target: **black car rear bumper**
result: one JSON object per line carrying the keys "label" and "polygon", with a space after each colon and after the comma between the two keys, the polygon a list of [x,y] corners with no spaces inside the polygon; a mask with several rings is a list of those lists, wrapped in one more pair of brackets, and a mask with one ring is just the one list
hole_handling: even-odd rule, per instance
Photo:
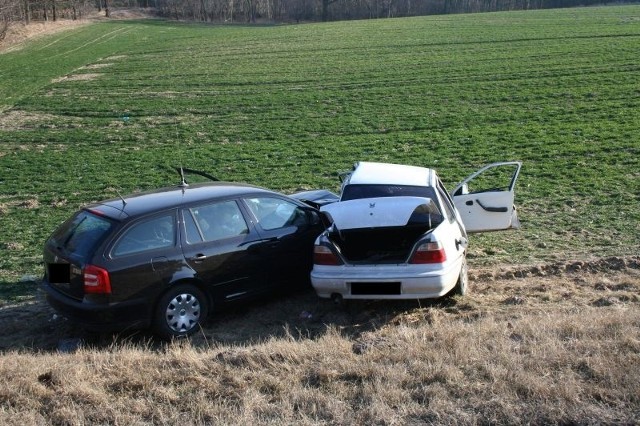
{"label": "black car rear bumper", "polygon": [[131,328],[148,328],[151,323],[151,309],[147,300],[137,299],[111,303],[91,303],[70,298],[52,287],[45,281],[42,286],[49,304],[59,314],[86,329],[99,332],[116,331]]}

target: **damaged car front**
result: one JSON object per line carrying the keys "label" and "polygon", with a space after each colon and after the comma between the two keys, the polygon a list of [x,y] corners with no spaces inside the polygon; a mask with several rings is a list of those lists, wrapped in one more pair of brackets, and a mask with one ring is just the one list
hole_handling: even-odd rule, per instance
{"label": "damaged car front", "polygon": [[[447,191],[434,170],[420,167],[381,163],[360,162],[344,181],[340,201],[323,206],[321,210],[331,224],[314,242],[314,264],[310,279],[318,295],[323,298],[344,299],[407,299],[436,298],[451,293],[464,295],[468,287],[466,252],[468,238],[464,220],[468,213],[461,214],[456,206],[457,202]],[[489,216],[471,232],[482,232],[516,227],[518,223],[509,194],[496,194],[500,189],[469,194],[465,180],[465,189],[457,191],[465,200],[464,206],[473,215],[470,203],[483,206]],[[513,196],[513,186],[520,168],[520,162],[494,164],[489,167],[509,165],[514,168],[507,189]],[[492,200],[501,200],[498,209]]]}

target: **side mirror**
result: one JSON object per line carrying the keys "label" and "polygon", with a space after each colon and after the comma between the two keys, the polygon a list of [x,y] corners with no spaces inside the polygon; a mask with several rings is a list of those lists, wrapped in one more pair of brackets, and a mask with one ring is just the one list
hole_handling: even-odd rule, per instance
{"label": "side mirror", "polygon": [[455,196],[469,194],[469,190],[468,185],[467,183],[463,183],[461,187],[457,189],[455,193],[453,195]]}
{"label": "side mirror", "polygon": [[318,225],[321,221],[320,216],[318,212],[314,210],[307,210],[306,213],[308,221],[308,223],[312,226]]}

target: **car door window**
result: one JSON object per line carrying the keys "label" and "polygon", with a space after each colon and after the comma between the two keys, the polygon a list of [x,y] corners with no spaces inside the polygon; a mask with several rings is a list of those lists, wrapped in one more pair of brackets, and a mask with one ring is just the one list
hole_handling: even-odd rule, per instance
{"label": "car door window", "polygon": [[486,170],[482,173],[467,181],[466,191],[471,194],[478,193],[487,192],[510,191],[513,186],[519,167],[518,163],[510,166],[493,167]]}
{"label": "car door window", "polygon": [[145,219],[136,223],[127,229],[118,240],[112,251],[112,256],[116,257],[154,250],[175,245],[175,225],[173,215],[168,214],[150,219]]}
{"label": "car door window", "polygon": [[307,223],[307,218],[305,210],[295,204],[288,201],[277,198],[267,197],[251,198],[246,200],[247,204],[252,212],[261,228],[267,231],[290,226],[300,226]]}
{"label": "car door window", "polygon": [[250,233],[247,224],[235,200],[218,202],[201,206],[185,209],[183,213],[187,243],[192,244],[221,240],[235,237]]}

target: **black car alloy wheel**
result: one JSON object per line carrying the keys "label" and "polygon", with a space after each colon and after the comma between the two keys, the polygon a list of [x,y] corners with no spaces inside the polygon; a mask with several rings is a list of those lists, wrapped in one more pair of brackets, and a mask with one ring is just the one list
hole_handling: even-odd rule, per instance
{"label": "black car alloy wheel", "polygon": [[206,296],[199,289],[192,285],[188,284],[183,284],[171,289],[161,297],[156,310],[154,321],[156,331],[158,335],[166,339],[170,339],[174,337],[183,337],[193,334],[198,328],[200,323],[204,321],[208,313]]}

